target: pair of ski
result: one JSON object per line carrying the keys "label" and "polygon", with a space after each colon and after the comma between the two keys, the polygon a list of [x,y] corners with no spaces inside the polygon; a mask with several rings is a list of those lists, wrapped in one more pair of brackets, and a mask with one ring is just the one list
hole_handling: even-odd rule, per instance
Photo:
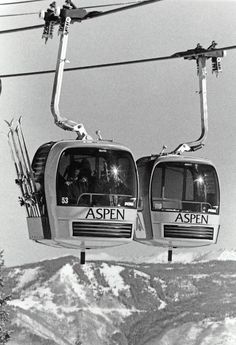
{"label": "pair of ski", "polygon": [[19,197],[20,205],[25,206],[28,217],[40,217],[40,210],[38,196],[37,188],[34,176],[34,173],[32,169],[26,144],[24,134],[22,128],[22,117],[20,117],[14,127],[14,118],[9,122],[5,120],[6,124],[8,125],[9,131],[7,136],[11,154],[12,160],[14,164],[17,177],[15,181],[20,188],[21,192],[21,197]]}

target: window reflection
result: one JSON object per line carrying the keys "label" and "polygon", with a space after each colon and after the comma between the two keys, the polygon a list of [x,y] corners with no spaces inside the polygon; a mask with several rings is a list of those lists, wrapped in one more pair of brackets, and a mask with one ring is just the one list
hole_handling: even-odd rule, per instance
{"label": "window reflection", "polygon": [[136,207],[137,191],[137,182],[135,166],[132,157],[129,152],[121,150],[112,150],[93,148],[71,148],[63,152],[59,162],[57,176],[57,201],[58,205],[69,206],[108,206]]}
{"label": "window reflection", "polygon": [[170,162],[166,163],[161,163],[157,165],[154,171],[152,181],[152,210],[179,210],[195,212],[219,213],[219,189],[217,176],[215,170],[211,165],[181,162]]}

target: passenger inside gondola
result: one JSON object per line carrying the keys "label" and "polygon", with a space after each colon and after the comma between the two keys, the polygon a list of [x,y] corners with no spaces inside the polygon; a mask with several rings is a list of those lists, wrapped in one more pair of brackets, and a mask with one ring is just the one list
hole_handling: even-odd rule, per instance
{"label": "passenger inside gondola", "polygon": [[68,166],[67,166],[63,175],[59,174],[58,178],[58,182],[60,193],[58,200],[58,204],[62,204],[77,205],[79,197],[84,193],[88,193],[90,190],[90,185],[92,181],[92,174],[90,164],[88,160],[84,158],[80,161],[74,161]]}
{"label": "passenger inside gondola", "polygon": [[67,204],[76,204],[78,198],[81,193],[81,187],[79,182],[80,168],[80,164],[77,162],[72,162],[67,168],[63,177],[62,178],[64,183],[62,184],[60,189],[64,199],[61,199],[61,202]]}
{"label": "passenger inside gondola", "polygon": [[98,207],[102,206],[123,207],[135,207],[136,203],[136,180],[134,177],[135,170],[129,155],[120,151],[113,151],[102,149],[89,149],[83,150],[67,149],[61,156],[58,166],[56,187],[57,193],[57,204],[61,206],[80,206]]}

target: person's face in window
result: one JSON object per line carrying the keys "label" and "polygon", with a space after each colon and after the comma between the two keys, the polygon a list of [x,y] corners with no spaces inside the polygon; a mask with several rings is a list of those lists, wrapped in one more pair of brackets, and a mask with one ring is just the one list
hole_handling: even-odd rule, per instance
{"label": "person's face in window", "polygon": [[80,172],[80,169],[77,167],[74,168],[74,169],[70,171],[68,180],[73,181],[78,179],[78,176]]}
{"label": "person's face in window", "polygon": [[80,171],[80,169],[79,168],[75,168],[74,173],[74,178],[77,179],[79,175]]}

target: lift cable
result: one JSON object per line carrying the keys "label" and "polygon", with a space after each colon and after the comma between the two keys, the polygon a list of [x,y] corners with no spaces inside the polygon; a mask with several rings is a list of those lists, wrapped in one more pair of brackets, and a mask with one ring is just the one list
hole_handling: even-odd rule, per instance
{"label": "lift cable", "polygon": [[[131,4],[139,3],[141,1],[135,1],[131,2],[119,3],[111,4],[99,5],[91,6],[81,7],[81,9],[91,9],[95,8],[110,7],[126,5]],[[1,15],[0,13],[0,17],[11,17],[18,16],[35,15],[39,15],[39,13],[40,11],[36,12],[31,12],[21,13],[11,14],[7,14]],[[39,1],[45,1],[43,0],[36,0]],[[30,1],[25,1],[28,2]]]}
{"label": "lift cable", "polygon": [[[165,57],[161,57],[151,58],[136,60],[130,60],[117,62],[100,64],[92,65],[81,66],[75,67],[67,68],[63,71],[67,72],[79,70],[96,69],[110,67],[126,65],[142,63],[149,62],[159,61],[163,60],[177,58],[175,57],[167,56]],[[46,74],[55,73],[55,70],[44,70],[46,71],[41,71],[27,72],[11,74],[0,75],[0,78],[4,78],[19,77],[35,75]]]}
{"label": "lift cable", "polygon": [[[102,68],[118,66],[135,64],[151,62],[168,60],[172,59],[181,58],[188,59],[197,58],[197,56],[207,56],[211,57],[212,53],[217,52],[228,50],[236,49],[236,45],[230,46],[214,49],[208,49],[210,50],[204,49],[193,49],[182,52],[178,52],[169,56],[158,57],[148,58],[144,59],[130,60],[115,62],[100,64],[82,66],[67,68],[63,71],[68,72],[79,70],[97,69]],[[35,75],[55,73],[55,70],[46,70],[42,71],[38,71],[28,72],[9,74],[4,74],[0,75],[1,79],[5,78],[20,77]]]}
{"label": "lift cable", "polygon": [[[115,13],[127,10],[146,5],[148,4],[158,2],[163,0],[145,0],[143,1],[139,1],[120,7],[106,11],[102,12],[91,12],[87,14],[89,15],[83,18],[80,18],[79,22],[80,21],[86,20],[88,19],[92,19],[98,17]],[[44,24],[40,24],[42,25],[37,25],[24,27],[9,29],[0,31],[0,34],[6,34],[15,32],[24,31],[35,29],[43,28],[44,26]],[[39,1],[41,0],[36,0]]]}
{"label": "lift cable", "polygon": [[122,6],[130,5],[133,4],[137,4],[142,2],[144,1],[128,1],[130,2],[117,3],[111,4],[113,3],[107,4],[96,5],[90,6],[82,6],[79,8],[84,9],[89,9],[105,7]]}
{"label": "lift cable", "polygon": [[37,13],[37,15],[40,13],[36,12],[26,12],[28,13],[23,13],[11,14],[1,15],[0,13],[0,16],[1,18],[10,17],[22,16],[31,15],[36,15]]}
{"label": "lift cable", "polygon": [[21,4],[35,2],[45,1],[43,0],[27,0],[23,1],[19,1],[11,2],[0,3],[0,6],[7,5],[12,5]]}
{"label": "lift cable", "polygon": [[111,14],[122,11],[127,10],[138,7],[153,3],[163,1],[161,0],[143,0],[145,1],[140,1],[136,2],[136,3],[121,7],[110,10],[103,12],[99,12],[93,13],[93,15],[86,18],[84,19],[90,19],[102,16]]}
{"label": "lift cable", "polygon": [[44,24],[39,24],[37,25],[25,27],[21,27],[19,28],[9,29],[0,31],[0,35],[2,34],[15,33],[13,32],[27,31],[29,30],[43,28],[44,26]]}
{"label": "lift cable", "polygon": [[[131,4],[142,2],[141,0],[139,1],[135,1],[125,2],[110,4],[105,4],[90,6],[84,6],[80,8],[89,8],[104,7],[119,6]],[[46,1],[44,0],[23,0],[25,1],[20,1],[10,2],[0,3],[0,6],[5,5],[26,4],[25,3],[37,2]]]}

